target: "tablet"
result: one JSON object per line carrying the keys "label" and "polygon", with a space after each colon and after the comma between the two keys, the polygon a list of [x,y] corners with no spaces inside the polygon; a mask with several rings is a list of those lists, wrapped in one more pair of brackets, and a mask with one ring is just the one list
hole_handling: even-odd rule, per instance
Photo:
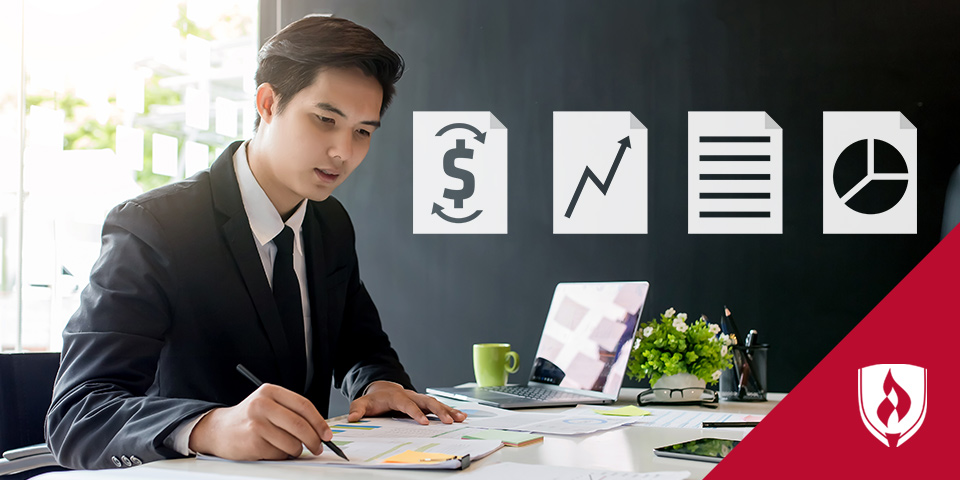
{"label": "tablet", "polygon": [[658,456],[719,463],[740,441],[735,440],[712,438],[702,438],[696,440],[655,448],[654,453]]}

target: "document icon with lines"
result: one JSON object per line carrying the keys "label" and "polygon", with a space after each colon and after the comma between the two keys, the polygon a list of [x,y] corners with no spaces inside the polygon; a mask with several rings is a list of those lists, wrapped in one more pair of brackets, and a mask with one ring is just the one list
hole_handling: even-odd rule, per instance
{"label": "document icon with lines", "polygon": [[783,213],[782,150],[782,128],[765,112],[688,112],[688,234],[781,234]]}
{"label": "document icon with lines", "polygon": [[554,112],[553,139],[554,170],[553,175],[553,230],[555,234],[647,234],[647,129],[628,111],[610,112]]}

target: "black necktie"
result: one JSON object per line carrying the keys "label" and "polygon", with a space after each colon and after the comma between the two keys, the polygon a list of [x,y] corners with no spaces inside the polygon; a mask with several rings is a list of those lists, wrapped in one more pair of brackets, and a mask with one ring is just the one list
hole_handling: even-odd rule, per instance
{"label": "black necktie", "polygon": [[294,365],[289,366],[294,374],[295,383],[291,389],[298,392],[303,389],[306,376],[306,352],[304,332],[305,327],[302,307],[300,285],[293,264],[293,247],[294,235],[292,229],[288,226],[284,226],[283,230],[272,240],[277,248],[273,270],[273,294],[278,309],[288,345],[293,355]]}

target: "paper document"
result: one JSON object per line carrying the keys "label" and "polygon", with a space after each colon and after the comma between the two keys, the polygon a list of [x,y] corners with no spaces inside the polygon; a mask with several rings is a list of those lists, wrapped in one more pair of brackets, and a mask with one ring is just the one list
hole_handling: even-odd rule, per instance
{"label": "paper document", "polygon": [[506,410],[468,402],[456,402],[452,406],[468,414],[468,418],[462,424],[471,427],[510,430],[548,434],[568,435],[593,433],[599,431],[607,430],[629,424],[636,421],[636,417],[615,417],[603,416],[581,410],[575,409],[560,413],[532,413]]}
{"label": "paper document", "polygon": [[510,430],[546,434],[572,435],[577,434],[587,434],[611,429],[635,422],[638,417],[623,417],[599,415],[592,411],[593,407],[583,406],[558,413],[523,412],[497,408],[470,402],[466,402],[440,397],[442,402],[469,415],[462,425],[473,428],[484,428]]}
{"label": "paper document", "polygon": [[390,439],[399,437],[416,438],[440,438],[450,440],[498,440],[509,446],[525,445],[538,441],[542,441],[542,436],[499,429],[471,427],[463,423],[445,424],[437,420],[431,420],[428,425],[422,425],[409,418],[370,418],[352,423],[330,423],[331,427],[334,431],[334,440],[359,438],[366,439]]}
{"label": "paper document", "polygon": [[526,433],[492,429],[474,429],[477,430],[460,438],[474,440],[497,440],[502,442],[507,446],[520,447],[543,441],[543,436],[539,435]]}
{"label": "paper document", "polygon": [[505,478],[526,478],[542,480],[601,480],[612,479],[663,480],[682,480],[691,476],[689,471],[650,472],[646,473],[636,472],[610,471],[553,466],[504,462],[485,466],[457,476],[458,479],[469,480],[501,480]]}
{"label": "paper document", "polygon": [[381,439],[406,438],[439,438],[459,440],[474,433],[486,431],[483,429],[470,427],[462,423],[444,424],[438,420],[431,420],[428,425],[422,425],[409,418],[384,418],[367,418],[354,423],[340,422],[331,422],[330,426],[334,434],[334,441],[342,439]]}
{"label": "paper document", "polygon": [[[636,426],[648,426],[668,428],[701,428],[702,422],[723,422],[760,421],[765,416],[717,412],[693,411],[648,408],[652,415],[634,418]],[[730,430],[729,427],[723,430]]]}
{"label": "paper document", "polygon": [[484,428],[492,428],[550,434],[566,435],[587,434],[611,429],[633,423],[638,417],[612,417],[596,415],[543,414],[518,414],[514,416],[499,418],[481,419],[471,422],[469,425]]}
{"label": "paper document", "polygon": [[652,413],[633,405],[623,406],[625,407],[611,408],[590,408],[593,412],[601,415],[616,416],[644,416],[649,415]]}
{"label": "paper document", "polygon": [[235,475],[229,475],[180,470],[174,470],[167,468],[158,468],[148,464],[138,467],[133,475],[130,469],[102,470],[78,470],[51,472],[43,475],[43,480],[98,480],[107,479],[128,480],[132,478],[139,480],[169,480],[173,478],[180,480],[251,480],[255,477]]}
{"label": "paper document", "polygon": [[[339,439],[334,436],[334,442],[351,461],[344,460],[328,449],[316,456],[305,450],[299,458],[281,461],[261,461],[268,463],[284,463],[304,465],[373,468],[419,468],[442,469],[459,468],[459,460],[452,460],[437,462],[429,461],[406,463],[395,463],[399,460],[409,457],[408,451],[461,457],[469,454],[472,461],[480,459],[492,453],[503,446],[501,442],[496,440],[466,440],[417,438],[371,439]],[[227,461],[217,457],[200,454],[197,459]],[[385,463],[389,458],[392,463]]]}

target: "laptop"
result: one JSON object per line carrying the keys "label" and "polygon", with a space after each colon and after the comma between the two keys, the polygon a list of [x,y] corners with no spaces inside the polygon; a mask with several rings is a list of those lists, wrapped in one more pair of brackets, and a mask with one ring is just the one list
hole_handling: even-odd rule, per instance
{"label": "laptop", "polygon": [[528,382],[522,386],[426,388],[428,394],[507,409],[586,404],[613,404],[617,399],[649,286],[648,281],[626,282],[558,283],[554,293]]}

